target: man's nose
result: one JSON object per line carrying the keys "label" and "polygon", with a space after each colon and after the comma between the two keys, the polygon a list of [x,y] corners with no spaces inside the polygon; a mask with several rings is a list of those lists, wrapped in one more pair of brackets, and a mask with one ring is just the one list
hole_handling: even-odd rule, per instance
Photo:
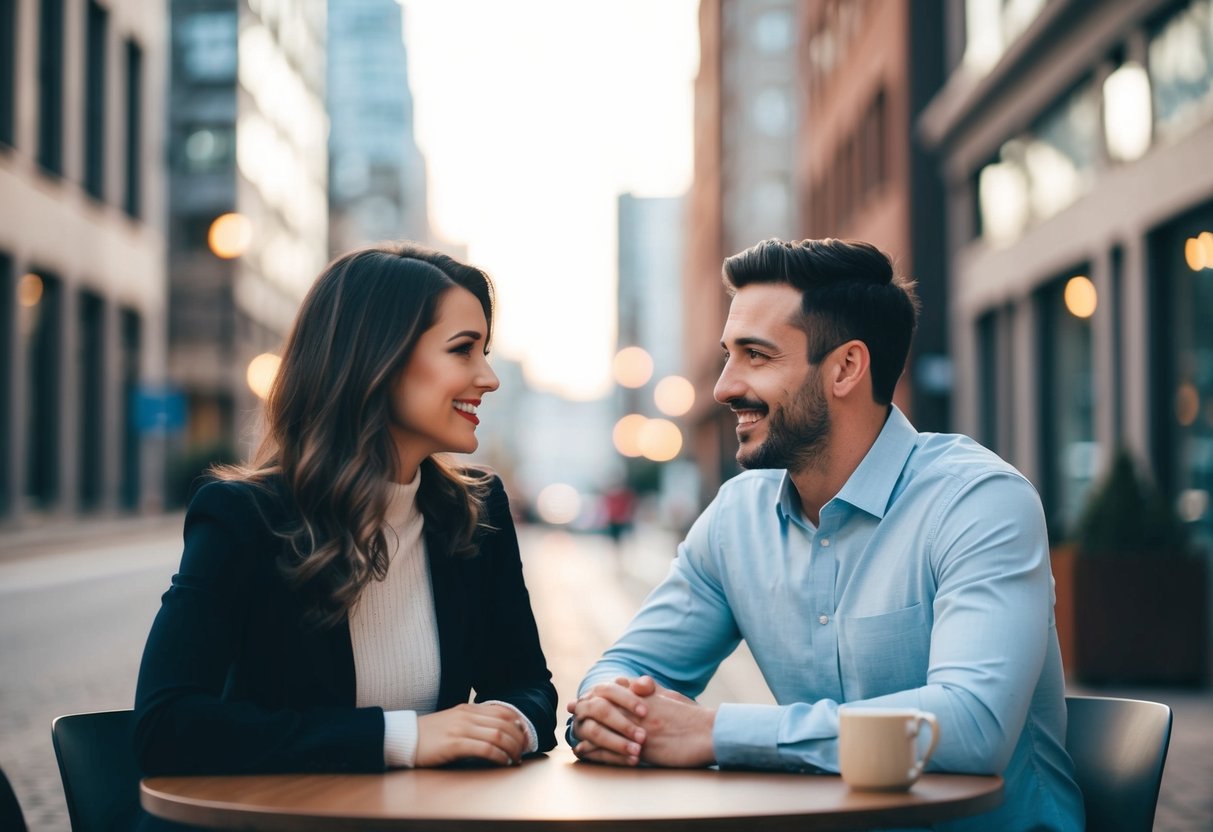
{"label": "man's nose", "polygon": [[734,373],[730,371],[729,363],[726,363],[714,388],[713,393],[715,400],[722,404],[727,404],[731,401],[741,396],[741,390],[742,386]]}

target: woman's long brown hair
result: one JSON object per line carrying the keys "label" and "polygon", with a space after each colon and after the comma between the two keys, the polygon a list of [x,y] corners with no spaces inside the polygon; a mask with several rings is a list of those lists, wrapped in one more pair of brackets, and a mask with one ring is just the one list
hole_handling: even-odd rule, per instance
{"label": "woman's long brown hair", "polygon": [[[438,252],[411,244],[357,250],[335,260],[318,277],[299,310],[265,407],[267,433],[251,465],[216,469],[216,477],[267,487],[280,476],[291,521],[275,531],[288,542],[278,566],[294,589],[305,598],[307,625],[328,628],[343,621],[368,581],[386,576],[390,557],[384,530],[389,481],[396,478],[398,457],[389,429],[392,387],[422,334],[433,325],[442,296],[456,286],[470,291],[482,305],[491,336],[494,291],[487,274]],[[418,505],[427,529],[426,539],[455,557],[475,554],[477,530],[486,525],[484,503],[488,478],[465,472],[437,455],[422,461]]]}

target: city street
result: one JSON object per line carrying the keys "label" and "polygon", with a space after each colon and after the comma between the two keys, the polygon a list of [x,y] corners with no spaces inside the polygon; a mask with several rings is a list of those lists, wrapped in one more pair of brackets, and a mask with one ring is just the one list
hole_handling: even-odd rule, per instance
{"label": "city street", "polygon": [[[131,707],[142,641],[179,555],[179,522],[156,521],[151,525],[109,528],[95,534],[68,535],[55,545],[4,544],[0,564],[0,764],[12,781],[32,832],[67,832],[69,827],[50,737],[50,722],[56,714]],[[643,530],[615,550],[607,538],[525,527],[520,533],[528,580],[544,646],[563,703],[572,696],[582,672],[619,632],[649,586],[663,574],[674,551],[674,538],[653,530]],[[1156,829],[1183,832],[1213,829],[1213,694],[1160,691],[1104,691],[1103,695],[1137,695],[1169,702],[1177,714]],[[728,660],[702,700],[770,702],[770,696],[744,648]]]}

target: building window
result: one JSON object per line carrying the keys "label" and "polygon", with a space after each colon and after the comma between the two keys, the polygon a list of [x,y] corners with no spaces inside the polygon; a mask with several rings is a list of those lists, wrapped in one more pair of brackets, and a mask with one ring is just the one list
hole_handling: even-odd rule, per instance
{"label": "building window", "polygon": [[64,50],[64,0],[41,0],[40,8],[39,35],[38,149],[37,160],[44,170],[57,175],[62,173]]}
{"label": "building window", "polygon": [[865,196],[877,190],[885,184],[888,174],[888,146],[886,133],[888,120],[887,113],[887,101],[883,88],[877,92],[865,113],[861,130],[863,188]]}
{"label": "building window", "polygon": [[79,297],[77,334],[78,438],[78,506],[83,512],[95,509],[100,505],[103,492],[103,456],[105,421],[104,393],[106,385],[106,361],[104,316],[105,304],[101,297],[90,292],[82,292]]}
{"label": "building window", "polygon": [[1072,532],[1078,520],[1094,476],[1099,457],[1099,449],[1095,439],[1095,405],[1096,397],[1091,319],[1097,302],[1094,288],[1083,267],[1052,281],[1039,291],[1036,301],[1039,314],[1041,355],[1040,376],[1042,496],[1052,538],[1064,538]]}
{"label": "building window", "polygon": [[1207,324],[1213,313],[1213,202],[1163,228],[1151,238],[1152,268],[1150,283],[1153,290],[1151,323],[1154,377],[1159,385],[1151,393],[1156,404],[1153,415],[1156,443],[1156,470],[1160,486],[1175,497],[1177,510],[1199,543],[1213,545],[1213,512],[1209,503],[1213,495],[1213,330]]}
{"label": "building window", "polygon": [[141,215],[142,205],[141,191],[142,187],[141,165],[142,159],[142,139],[143,55],[141,46],[129,39],[126,43],[126,144],[124,209],[129,216],[137,218]]}
{"label": "building window", "polygon": [[20,336],[24,343],[23,353],[26,357],[25,411],[25,495],[37,507],[51,507],[58,498],[60,371],[59,355],[61,339],[61,311],[60,284],[57,278],[47,273],[28,272],[18,280],[17,291]]}
{"label": "building window", "polygon": [[192,84],[223,84],[235,81],[237,72],[237,41],[238,27],[237,14],[233,11],[207,11],[192,13],[182,17],[176,28],[175,36],[177,69],[183,79]]}
{"label": "building window", "polygon": [[1182,7],[1158,27],[1151,37],[1148,50],[1149,71],[1153,93],[1154,124],[1160,135],[1170,138],[1189,132],[1192,128],[1209,120],[1213,113],[1213,0],[1195,0]]}
{"label": "building window", "polygon": [[120,496],[121,507],[133,511],[139,507],[141,488],[141,470],[140,437],[136,419],[134,403],[139,390],[142,332],[141,318],[135,310],[125,309],[120,311],[121,370],[122,395],[121,400],[122,450]]}
{"label": "building window", "polygon": [[0,0],[0,143],[12,146],[14,142],[14,117],[16,82],[15,72],[16,58],[17,0]]}
{"label": "building window", "polygon": [[104,198],[105,144],[105,125],[109,18],[107,10],[94,0],[88,3],[84,86],[85,90],[84,137],[84,185],[87,192],[99,200]]}
{"label": "building window", "polygon": [[1007,141],[1000,150],[998,159],[983,167],[978,175],[978,201],[984,238],[995,244],[1007,244],[1017,239],[1030,224],[1053,216],[1071,204],[1088,190],[1093,183],[1100,139],[1099,98],[1091,81],[1087,80],[1038,119],[1029,131]]}
{"label": "building window", "polygon": [[180,169],[189,173],[211,173],[231,170],[235,162],[235,149],[236,141],[234,125],[226,124],[189,125],[184,132],[185,136],[179,160]]}

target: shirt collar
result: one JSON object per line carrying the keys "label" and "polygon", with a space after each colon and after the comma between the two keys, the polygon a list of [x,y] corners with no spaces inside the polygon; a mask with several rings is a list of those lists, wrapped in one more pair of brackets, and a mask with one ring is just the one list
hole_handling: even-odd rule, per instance
{"label": "shirt collar", "polygon": [[[883,518],[891,499],[893,491],[917,442],[919,434],[896,405],[892,405],[890,414],[875,442],[835,498],[843,501],[878,518]],[[802,510],[799,496],[789,473],[785,470],[778,490],[777,509],[784,519],[800,518]]]}
{"label": "shirt collar", "polygon": [[894,489],[904,470],[906,463],[917,444],[919,434],[897,406],[893,405],[885,424],[877,438],[859,465],[846,482],[836,498],[878,518],[883,518],[890,502]]}

